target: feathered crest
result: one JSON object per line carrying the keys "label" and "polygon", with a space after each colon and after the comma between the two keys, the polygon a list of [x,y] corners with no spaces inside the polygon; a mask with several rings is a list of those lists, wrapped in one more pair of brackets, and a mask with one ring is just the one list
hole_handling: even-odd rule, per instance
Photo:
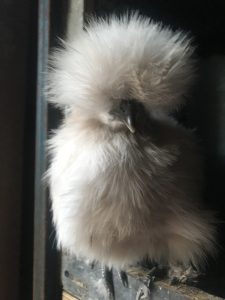
{"label": "feathered crest", "polygon": [[187,34],[180,31],[173,32],[171,29],[142,16],[137,13],[126,14],[119,17],[113,15],[105,19],[100,18],[90,19],[85,29],[70,43],[62,42],[62,48],[55,51],[50,57],[49,77],[47,86],[48,100],[59,106],[69,105],[76,106],[93,111],[96,106],[103,111],[108,102],[114,99],[133,97],[144,103],[146,107],[151,110],[171,111],[178,107],[184,99],[182,95],[186,93],[194,77],[195,62],[192,56],[193,50],[190,39]]}

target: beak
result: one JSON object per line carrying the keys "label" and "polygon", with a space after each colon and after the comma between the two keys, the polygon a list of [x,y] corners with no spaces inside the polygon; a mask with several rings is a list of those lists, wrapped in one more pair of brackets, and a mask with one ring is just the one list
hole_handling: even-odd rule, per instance
{"label": "beak", "polygon": [[131,133],[135,133],[135,115],[136,111],[135,106],[135,101],[133,100],[121,100],[120,104],[118,108],[112,110],[110,113],[119,120],[127,126]]}
{"label": "beak", "polygon": [[135,133],[134,118],[132,115],[133,114],[128,114],[124,120],[124,123],[130,131],[131,133]]}

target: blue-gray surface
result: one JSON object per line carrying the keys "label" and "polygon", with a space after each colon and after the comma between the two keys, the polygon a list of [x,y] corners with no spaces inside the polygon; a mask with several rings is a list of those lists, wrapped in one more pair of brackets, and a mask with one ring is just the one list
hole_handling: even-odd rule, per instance
{"label": "blue-gray surface", "polygon": [[[97,264],[93,267],[73,257],[63,254],[62,259],[62,277],[63,289],[76,297],[76,298],[84,300],[104,300],[104,289],[101,280],[101,267]],[[222,298],[215,297],[200,290],[192,287],[188,287],[184,285],[175,286],[171,286],[165,281],[157,281],[147,294],[139,299],[144,300],[171,300],[169,299],[178,300],[198,299],[201,300],[217,300]],[[136,300],[137,291],[142,287],[147,291],[148,290],[143,281],[143,274],[147,274],[144,271],[138,274],[133,268],[133,274],[131,277],[132,271],[128,270],[129,287],[125,288],[120,281],[118,274],[114,270],[114,276],[115,294],[116,300]]]}

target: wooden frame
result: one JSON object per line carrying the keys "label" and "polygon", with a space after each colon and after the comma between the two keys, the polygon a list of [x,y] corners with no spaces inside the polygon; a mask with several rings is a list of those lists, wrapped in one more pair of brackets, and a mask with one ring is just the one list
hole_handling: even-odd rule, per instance
{"label": "wooden frame", "polygon": [[52,224],[51,209],[49,201],[48,192],[43,181],[43,176],[46,170],[47,165],[46,146],[46,142],[49,130],[53,127],[58,117],[58,113],[48,106],[44,92],[45,88],[47,72],[49,49],[56,44],[58,38],[63,31],[65,26],[63,18],[67,10],[68,2],[59,0],[49,1],[51,0],[38,0],[38,25],[37,82],[36,115],[36,132],[35,155],[35,177],[34,222],[34,239],[33,262],[33,300],[53,300],[61,299],[60,266],[60,253],[56,250],[54,231]]}

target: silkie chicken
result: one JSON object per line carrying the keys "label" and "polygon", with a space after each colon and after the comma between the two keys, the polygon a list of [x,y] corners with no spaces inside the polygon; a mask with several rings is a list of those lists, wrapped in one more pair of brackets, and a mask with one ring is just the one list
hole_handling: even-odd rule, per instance
{"label": "silkie chicken", "polygon": [[[184,282],[190,274],[190,265],[198,269],[203,266],[208,255],[214,255],[215,246],[215,229],[212,213],[203,209],[201,201],[202,179],[202,157],[191,131],[186,129],[176,122],[171,116],[183,103],[195,76],[195,61],[190,40],[187,35],[179,31],[175,32],[135,13],[121,17],[112,16],[105,20],[101,19],[92,20],[86,28],[70,42],[63,42],[63,47],[55,51],[51,56],[47,91],[49,101],[68,111],[62,123],[49,140],[50,164],[47,174],[52,202],[53,220],[56,228],[58,244],[71,253],[101,263],[108,272],[112,267],[122,271],[128,266],[136,263],[147,257],[154,262],[173,267],[179,266],[183,273],[179,275]],[[112,290],[106,282],[109,297],[113,298]]]}

